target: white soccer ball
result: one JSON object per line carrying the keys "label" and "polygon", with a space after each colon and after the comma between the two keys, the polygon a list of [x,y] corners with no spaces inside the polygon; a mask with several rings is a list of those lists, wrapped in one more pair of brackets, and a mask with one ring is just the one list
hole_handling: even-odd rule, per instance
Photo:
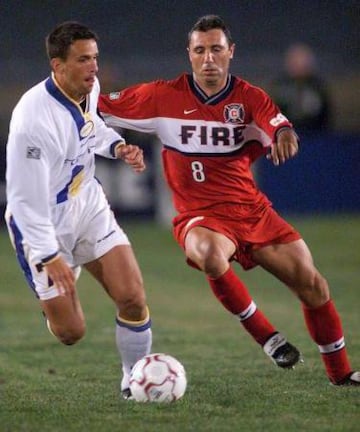
{"label": "white soccer ball", "polygon": [[182,364],[176,359],[168,354],[160,353],[154,353],[145,356],[136,363],[132,369],[130,377],[130,390],[135,401],[140,402],[163,402],[167,403],[175,401],[181,398],[184,394],[186,390],[187,384],[186,372]]}

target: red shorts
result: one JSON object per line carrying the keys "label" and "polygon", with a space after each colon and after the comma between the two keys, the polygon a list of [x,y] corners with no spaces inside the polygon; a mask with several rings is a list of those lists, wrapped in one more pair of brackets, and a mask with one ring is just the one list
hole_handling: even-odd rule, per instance
{"label": "red shorts", "polygon": [[[253,268],[257,265],[251,258],[251,251],[273,244],[283,244],[292,242],[301,239],[300,234],[288,223],[270,206],[264,206],[254,212],[249,205],[248,210],[244,206],[230,205],[225,205],[220,208],[222,209],[210,212],[209,210],[202,213],[181,214],[174,218],[173,223],[173,232],[176,239],[182,248],[185,249],[185,238],[189,230],[197,226],[201,226],[222,234],[231,240],[236,246],[236,251],[232,259],[236,261],[246,270]],[[188,260],[188,264],[198,268],[194,263]]]}

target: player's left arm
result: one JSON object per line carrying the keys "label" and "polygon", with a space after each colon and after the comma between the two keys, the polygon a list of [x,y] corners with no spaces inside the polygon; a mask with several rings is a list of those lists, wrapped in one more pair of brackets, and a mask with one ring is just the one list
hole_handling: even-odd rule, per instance
{"label": "player's left arm", "polygon": [[266,92],[257,87],[251,87],[247,93],[250,108],[255,121],[259,126],[271,138],[271,146],[267,158],[272,161],[275,166],[282,164],[297,154],[299,148],[298,143],[298,137],[294,130],[290,121],[282,114],[277,106]]}
{"label": "player's left arm", "polygon": [[271,147],[271,152],[267,155],[267,159],[272,160],[273,164],[277,166],[284,163],[289,159],[295,156],[298,152],[299,148],[298,141],[298,136],[291,127],[285,127],[278,130],[276,134],[276,138]]}

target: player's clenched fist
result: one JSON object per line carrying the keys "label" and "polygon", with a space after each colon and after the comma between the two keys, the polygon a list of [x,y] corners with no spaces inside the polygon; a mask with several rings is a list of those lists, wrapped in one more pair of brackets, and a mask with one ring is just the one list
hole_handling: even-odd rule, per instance
{"label": "player's clenched fist", "polygon": [[135,145],[128,144],[126,145],[122,145],[117,147],[116,152],[116,156],[132,167],[135,172],[142,172],[146,167],[144,160],[143,151],[142,149]]}
{"label": "player's clenched fist", "polygon": [[277,140],[271,147],[271,153],[267,155],[267,158],[271,160],[276,165],[283,164],[287,160],[295,156],[298,152],[298,140],[297,136],[289,127],[280,131],[278,135]]}

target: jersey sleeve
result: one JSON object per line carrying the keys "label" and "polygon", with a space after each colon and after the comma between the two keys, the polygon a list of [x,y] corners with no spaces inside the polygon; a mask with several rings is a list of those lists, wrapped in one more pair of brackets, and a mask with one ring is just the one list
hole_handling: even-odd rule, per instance
{"label": "jersey sleeve", "polygon": [[94,123],[95,129],[95,154],[108,158],[115,158],[115,150],[116,146],[120,143],[125,143],[125,141],[121,135],[116,131],[112,128],[106,125],[100,115],[97,107],[98,103],[98,99],[100,92],[100,82],[96,79],[93,90],[90,97],[90,105],[91,117]]}
{"label": "jersey sleeve", "polygon": [[49,147],[42,144],[50,136],[43,136],[41,140],[36,136],[32,136],[23,131],[10,128],[9,138],[7,148],[7,168],[6,177],[8,208],[23,237],[32,249],[38,262],[45,262],[48,258],[56,255],[59,249],[54,227],[51,221],[51,214],[49,192],[49,178],[51,174],[51,167]]}
{"label": "jersey sleeve", "polygon": [[99,110],[105,121],[109,126],[118,127],[135,130],[146,133],[156,133],[157,127],[157,111],[156,82],[151,82],[130,87],[118,92],[111,93],[107,95],[100,95],[98,104]]}
{"label": "jersey sleeve", "polygon": [[292,124],[280,111],[278,107],[264,90],[254,86],[250,86],[247,91],[247,103],[250,107],[250,111],[253,119],[260,129],[264,130],[266,134],[270,137],[272,142],[276,141],[277,132],[281,129],[286,127],[288,128],[292,128]]}
{"label": "jersey sleeve", "polygon": [[120,143],[125,143],[125,139],[113,129],[107,126],[103,120],[97,115],[95,115],[95,122],[94,120],[96,131],[96,147],[95,154],[108,158],[116,158],[115,153],[116,146]]}

